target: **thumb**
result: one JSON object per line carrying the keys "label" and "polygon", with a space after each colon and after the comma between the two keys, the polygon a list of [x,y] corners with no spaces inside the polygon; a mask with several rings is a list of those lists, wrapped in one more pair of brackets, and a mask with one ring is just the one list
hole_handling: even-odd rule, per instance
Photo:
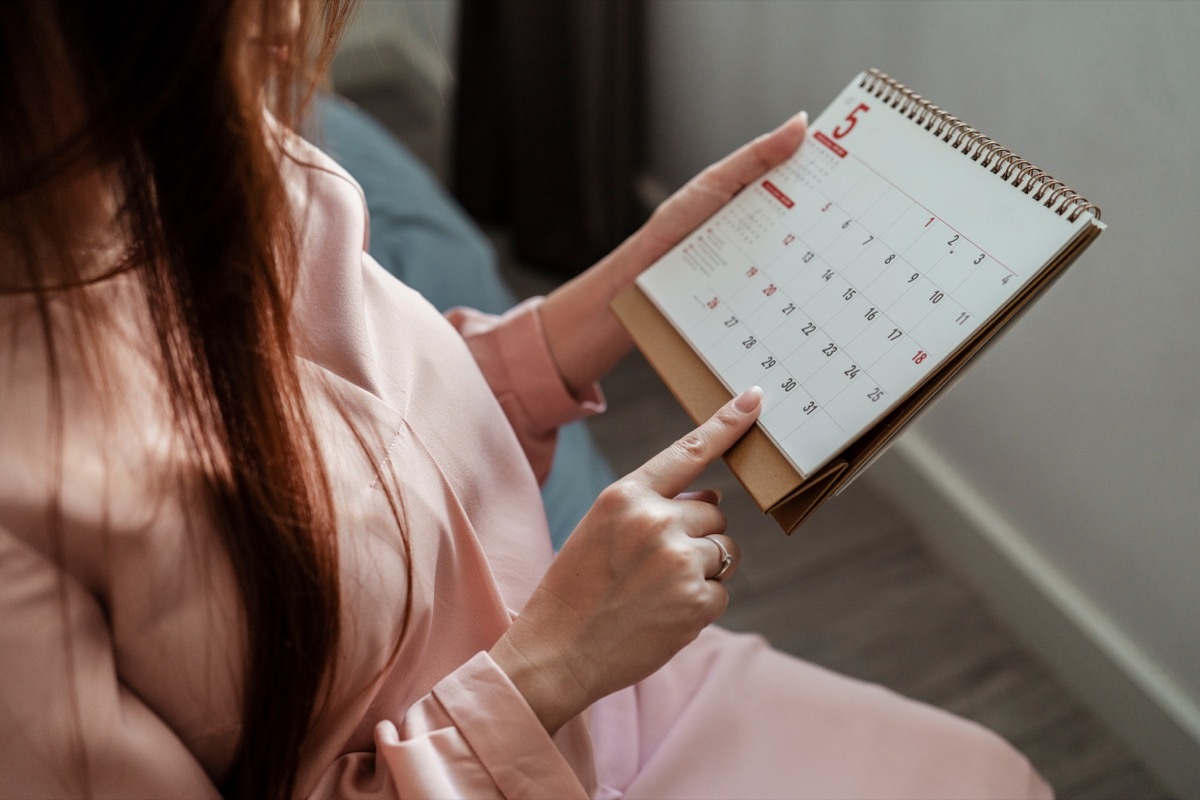
{"label": "thumb", "polygon": [[697,428],[662,451],[632,473],[630,478],[645,485],[665,497],[674,497],[694,482],[708,465],[720,457],[749,430],[758,417],[762,400],[762,389],[755,385],[725,404],[711,417]]}

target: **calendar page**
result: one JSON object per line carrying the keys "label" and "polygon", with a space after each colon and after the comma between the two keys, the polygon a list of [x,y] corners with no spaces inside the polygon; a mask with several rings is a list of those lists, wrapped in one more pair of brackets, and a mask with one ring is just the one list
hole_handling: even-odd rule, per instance
{"label": "calendar page", "polygon": [[1057,214],[864,88],[861,74],[811,126],[799,152],[744,191],[637,279],[639,287],[733,394],[757,383],[765,392],[759,426],[802,475],[811,475],[911,393],[1010,300],[1094,218]]}

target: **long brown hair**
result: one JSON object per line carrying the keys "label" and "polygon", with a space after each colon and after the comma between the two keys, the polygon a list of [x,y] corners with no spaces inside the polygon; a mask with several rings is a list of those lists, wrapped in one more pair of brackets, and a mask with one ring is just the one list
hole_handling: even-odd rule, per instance
{"label": "long brown hair", "polygon": [[[312,78],[327,61],[350,4],[340,0],[306,0],[299,33],[284,63],[271,66],[267,49],[245,43],[252,29],[268,44],[288,27],[288,0],[121,0],[33,0],[0,4],[0,237],[10,252],[3,290],[30,292],[37,300],[52,375],[60,353],[49,316],[51,297],[115,271],[135,270],[148,298],[176,424],[215,482],[215,511],[245,609],[247,645],[240,740],[233,767],[221,786],[226,797],[283,798],[294,790],[300,749],[329,680],[339,633],[337,556],[330,488],[302,399],[288,324],[298,262],[293,223],[262,111],[263,88],[272,69],[277,73],[272,110],[286,125],[295,120],[305,98],[292,90],[299,78]],[[118,205],[115,221],[126,250],[110,264],[91,263],[71,247],[69,182],[102,171]]]}

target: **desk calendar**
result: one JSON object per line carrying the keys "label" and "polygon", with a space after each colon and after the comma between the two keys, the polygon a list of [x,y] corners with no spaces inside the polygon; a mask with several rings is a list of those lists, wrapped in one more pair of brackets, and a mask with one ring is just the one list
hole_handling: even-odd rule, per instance
{"label": "desk calendar", "polygon": [[764,389],[764,408],[756,428],[726,458],[757,502],[789,531],[872,461],[893,438],[1007,324],[1055,279],[1102,230],[1098,209],[1063,184],[875,69],[856,77],[811,127],[798,153],[747,188],[641,276],[612,306],[643,352],[695,419],[704,419],[729,397],[756,383]]}

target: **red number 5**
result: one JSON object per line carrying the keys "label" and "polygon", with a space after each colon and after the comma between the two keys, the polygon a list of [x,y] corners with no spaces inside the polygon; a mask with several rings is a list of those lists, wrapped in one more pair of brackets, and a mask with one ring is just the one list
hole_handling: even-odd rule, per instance
{"label": "red number 5", "polygon": [[832,133],[834,139],[841,139],[850,133],[858,121],[857,116],[860,111],[865,113],[869,110],[868,105],[859,103],[856,108],[847,115],[844,127],[840,124]]}

